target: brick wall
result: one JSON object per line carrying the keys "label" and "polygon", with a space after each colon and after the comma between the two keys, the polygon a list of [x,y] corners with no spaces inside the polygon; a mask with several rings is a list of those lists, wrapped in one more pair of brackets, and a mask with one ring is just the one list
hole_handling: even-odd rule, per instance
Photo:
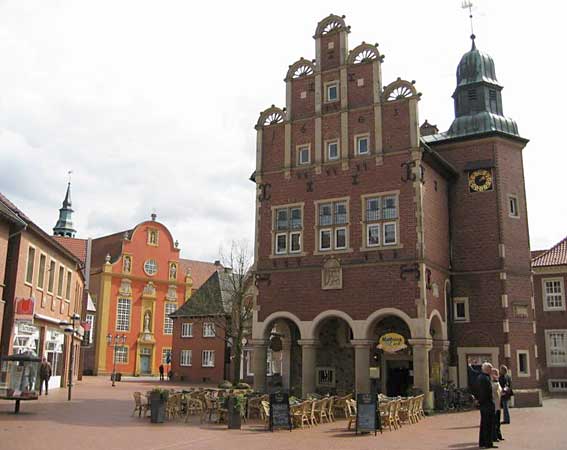
{"label": "brick wall", "polygon": [[[226,348],[224,327],[218,326],[215,327],[216,333],[216,337],[203,337],[203,323],[211,320],[199,318],[182,318],[174,319],[173,349],[172,360],[172,369],[176,378],[195,383],[199,383],[204,382],[217,384],[223,380],[229,375],[225,373],[225,365],[224,361]],[[215,352],[215,363],[214,367],[202,367],[202,354],[203,350],[211,350]],[[182,350],[192,350],[192,362],[191,366],[181,366],[181,354]],[[192,337],[182,337],[182,323],[193,323]],[[213,320],[217,324],[219,319]]]}

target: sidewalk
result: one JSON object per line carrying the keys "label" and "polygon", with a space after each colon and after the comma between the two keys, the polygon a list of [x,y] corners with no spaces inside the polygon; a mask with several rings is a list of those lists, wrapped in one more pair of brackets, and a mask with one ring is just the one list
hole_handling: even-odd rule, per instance
{"label": "sidewalk", "polygon": [[[66,402],[66,389],[52,390],[48,397],[43,396],[37,401],[22,403],[21,414],[13,415],[13,402],[0,401],[0,450],[202,450],[206,449],[255,450],[367,450],[371,449],[392,450],[471,450],[477,448],[479,414],[475,412],[448,414],[429,417],[414,425],[404,426],[401,430],[375,435],[355,436],[353,432],[346,432],[347,421],[342,420],[308,429],[267,433],[258,421],[244,426],[242,430],[227,430],[225,426],[202,424],[195,417],[188,425],[182,422],[150,424],[149,420],[131,416],[133,405],[132,392],[147,390],[156,385],[167,387],[186,386],[167,382],[152,381],[120,382],[113,389],[107,377],[86,377],[73,388],[73,401]],[[512,424],[503,426],[503,433],[506,440],[498,445],[502,449],[566,450],[567,446],[567,433],[565,429],[565,413],[567,398],[546,400],[543,408],[515,409],[511,410]]]}

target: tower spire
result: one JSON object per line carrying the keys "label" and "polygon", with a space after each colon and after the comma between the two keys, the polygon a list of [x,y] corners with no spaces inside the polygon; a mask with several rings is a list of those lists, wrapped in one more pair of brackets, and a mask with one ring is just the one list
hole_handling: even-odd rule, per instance
{"label": "tower spire", "polygon": [[469,14],[471,33],[470,37],[472,41],[472,50],[476,49],[475,40],[476,36],[474,33],[474,27],[473,16],[472,12],[473,4],[471,0],[463,0],[462,4],[462,8],[464,9],[468,9],[469,10]]}
{"label": "tower spire", "polygon": [[73,228],[72,215],[73,211],[72,207],[71,194],[71,177],[72,171],[68,171],[68,182],[65,197],[62,204],[62,208],[59,209],[59,218],[53,230],[55,236],[71,237],[75,237],[76,230]]}

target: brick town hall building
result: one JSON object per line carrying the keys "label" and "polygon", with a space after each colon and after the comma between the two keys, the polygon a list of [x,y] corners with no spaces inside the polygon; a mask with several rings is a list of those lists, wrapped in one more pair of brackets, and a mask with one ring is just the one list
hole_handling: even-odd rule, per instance
{"label": "brick town hall building", "polygon": [[[418,105],[421,97],[413,83],[400,79],[383,85],[381,70],[383,59],[376,46],[364,42],[350,50],[347,41],[350,30],[342,17],[332,15],[319,22],[315,32],[315,60],[301,59],[290,66],[286,76],[286,108],[272,107],[262,112],[257,123],[257,160],[253,179],[257,185],[255,269],[256,295],[252,340],[255,387],[263,391],[270,383],[266,368],[274,337],[280,340],[282,386],[304,394],[324,390],[369,392],[372,388],[396,396],[415,386],[426,393],[430,405],[433,387],[449,379],[466,388],[468,362],[474,365],[486,360],[511,367],[516,405],[539,404],[540,400],[522,150],[528,141],[520,136],[515,122],[503,115],[501,91],[492,58],[476,48],[473,35],[472,49],[463,56],[457,68],[457,86],[454,92],[455,119],[447,132],[439,133],[434,125],[419,125]],[[515,304],[532,305],[525,316],[516,319],[512,313]]]}

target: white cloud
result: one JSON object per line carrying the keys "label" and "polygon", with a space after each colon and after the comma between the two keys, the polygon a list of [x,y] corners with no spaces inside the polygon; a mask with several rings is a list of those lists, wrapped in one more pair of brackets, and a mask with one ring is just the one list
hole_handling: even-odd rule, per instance
{"label": "white cloud", "polygon": [[[386,57],[382,72],[386,83],[399,76],[415,80],[423,95],[419,115],[446,130],[451,121],[455,70],[461,55],[469,48],[467,15],[456,0],[429,2],[413,0],[346,3],[342,1],[288,2],[284,5],[261,2],[111,1],[61,0],[57,2],[0,0],[0,163],[2,171],[0,189],[48,231],[54,225],[64,192],[66,171],[73,169],[74,220],[80,236],[94,236],[130,228],[148,217],[153,208],[179,241],[185,257],[215,259],[221,242],[242,238],[253,239],[254,185],[247,180],[254,167],[255,137],[253,126],[261,110],[273,103],[284,105],[285,86],[282,80],[289,65],[300,57],[314,58],[313,32],[318,21],[332,11],[346,14],[353,31],[348,38],[351,48],[363,40],[377,42]],[[563,4],[556,4],[552,15],[545,8],[511,1],[481,2],[475,21],[478,46],[494,56],[498,78],[504,85],[504,112],[517,120],[522,134],[532,140],[524,153],[532,247],[547,247],[565,236],[566,202],[556,202],[556,193],[564,192],[562,168],[567,162],[567,156],[555,139],[562,129],[562,106],[566,95],[556,82],[550,90],[543,87],[543,82],[564,72],[555,34],[561,26]]]}

